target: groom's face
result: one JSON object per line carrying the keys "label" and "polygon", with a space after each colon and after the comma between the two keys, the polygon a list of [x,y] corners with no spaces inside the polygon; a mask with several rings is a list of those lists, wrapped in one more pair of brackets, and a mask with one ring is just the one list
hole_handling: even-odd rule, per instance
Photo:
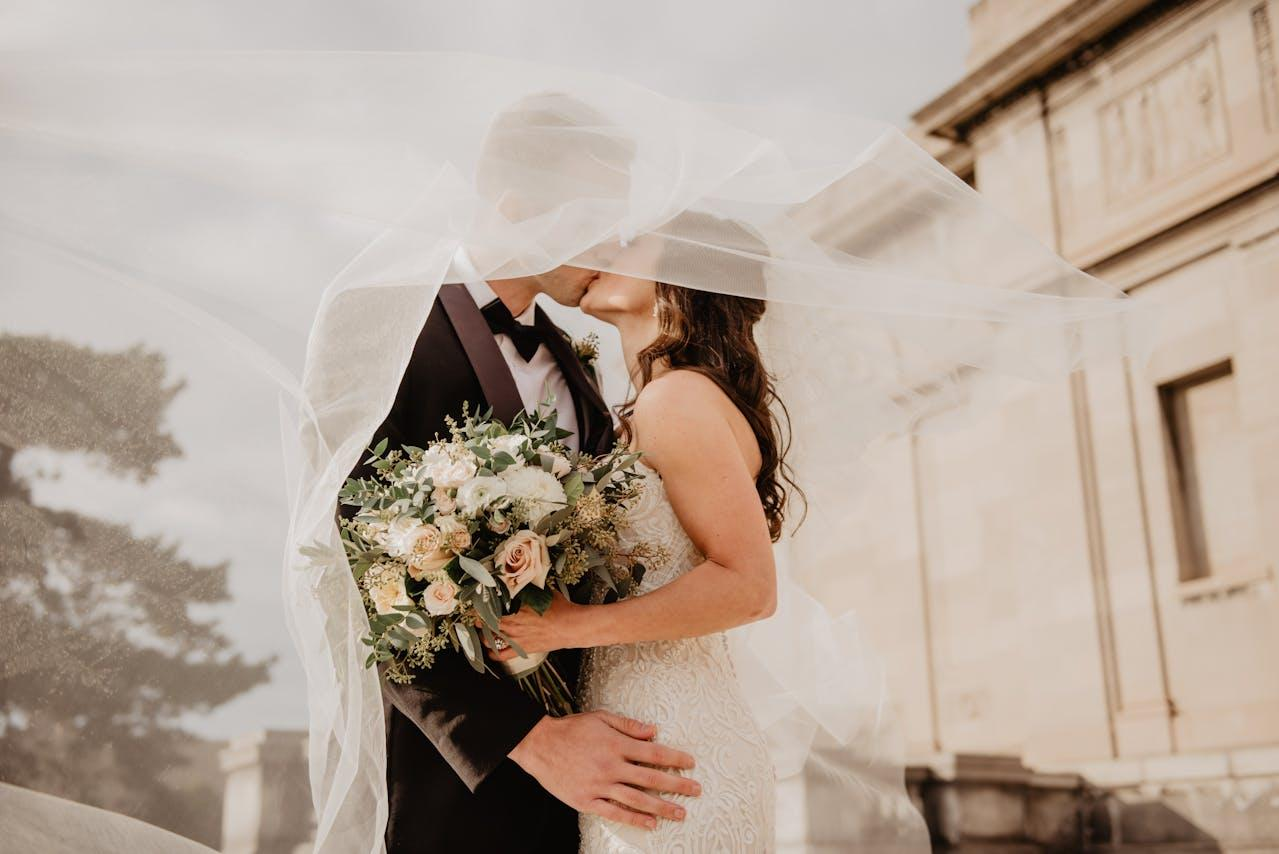
{"label": "groom's face", "polygon": [[579,267],[561,266],[536,277],[539,291],[545,294],[559,304],[571,307],[578,306],[590,285],[599,275],[598,271]]}

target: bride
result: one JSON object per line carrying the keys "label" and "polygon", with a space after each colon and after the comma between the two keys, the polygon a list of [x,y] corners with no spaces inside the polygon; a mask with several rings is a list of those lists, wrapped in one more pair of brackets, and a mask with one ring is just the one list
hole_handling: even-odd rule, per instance
{"label": "bride", "polygon": [[[637,395],[623,411],[624,436],[642,455],[646,486],[629,515],[622,543],[645,543],[659,548],[634,597],[608,604],[577,605],[559,596],[543,617],[524,611],[504,619],[501,627],[527,652],[585,647],[578,697],[584,710],[605,709],[656,724],[660,741],[700,758],[691,774],[702,787],[701,798],[674,797],[680,805],[673,822],[648,818],[648,831],[585,812],[580,817],[582,852],[699,851],[771,852],[774,845],[774,770],[765,742],[739,686],[724,630],[771,616],[776,605],[776,574],[772,551],[788,512],[784,414],[754,339],[754,328],[765,312],[762,300],[694,290],[608,272],[592,282],[580,305],[583,312],[616,326]],[[620,784],[612,798],[618,805],[663,815],[655,796]],[[491,654],[500,659],[514,655],[507,649]]]}

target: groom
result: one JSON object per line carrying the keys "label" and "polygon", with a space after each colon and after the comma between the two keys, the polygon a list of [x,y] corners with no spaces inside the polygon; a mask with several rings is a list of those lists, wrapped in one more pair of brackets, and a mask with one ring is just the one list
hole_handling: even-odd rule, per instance
{"label": "groom", "polygon": [[[611,799],[621,786],[640,786],[664,793],[696,795],[694,782],[647,766],[692,768],[692,757],[653,743],[653,726],[599,711],[551,719],[510,677],[476,673],[461,655],[444,654],[406,686],[381,681],[386,729],[389,808],[386,841],[389,854],[416,852],[493,851],[535,854],[570,854],[578,850],[577,811],[592,812],[643,828],[675,815],[672,803],[655,800],[652,814],[623,809]],[[460,419],[464,402],[507,422],[522,410],[533,410],[549,390],[554,396],[561,426],[573,432],[565,444],[592,454],[613,446],[612,416],[566,336],[533,301],[539,292],[566,306],[577,306],[597,272],[565,265],[540,275],[484,282],[461,251],[452,267],[463,283],[444,284],[422,329],[391,410],[368,444],[387,438],[389,447],[424,444],[447,432],[446,417]],[[519,172],[503,174],[502,163],[529,163],[529,150],[510,151],[545,128],[599,128],[606,123],[588,107],[566,96],[552,94],[529,97],[505,111],[491,128],[477,179],[482,191],[497,200],[505,217],[522,221],[563,201],[520,191]],[[587,172],[618,154],[616,141],[569,134],[566,143],[538,153],[540,171],[554,175],[583,163]],[[578,656],[567,650],[557,654],[556,669],[571,680],[578,671]],[[600,180],[615,181],[618,169],[599,171]]]}

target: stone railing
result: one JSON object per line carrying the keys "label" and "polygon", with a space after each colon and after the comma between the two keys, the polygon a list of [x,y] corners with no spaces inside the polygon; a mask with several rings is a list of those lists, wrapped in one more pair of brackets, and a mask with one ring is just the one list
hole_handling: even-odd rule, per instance
{"label": "stone railing", "polygon": [[[926,818],[936,851],[1000,854],[1015,852],[1244,852],[1279,851],[1279,747],[1258,747],[1213,753],[1094,763],[1075,770],[1033,770],[1013,755],[941,754],[906,769],[906,781],[911,797]],[[222,849],[225,854],[302,854],[309,851],[315,827],[308,790],[305,732],[263,731],[236,738],[219,755],[226,776]],[[786,782],[779,792],[779,852],[844,851],[836,840],[822,841],[822,818],[833,806],[819,784],[799,779]]]}
{"label": "stone railing", "polygon": [[1134,852],[1248,852],[1279,851],[1279,748],[1250,748],[1219,753],[1114,761],[1084,767],[1080,771],[1032,771],[1017,757],[953,753],[907,769],[908,789],[929,823],[935,850],[957,852]]}

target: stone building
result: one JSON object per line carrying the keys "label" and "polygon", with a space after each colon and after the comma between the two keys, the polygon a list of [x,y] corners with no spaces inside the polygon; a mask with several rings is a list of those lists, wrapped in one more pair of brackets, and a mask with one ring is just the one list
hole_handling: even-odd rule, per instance
{"label": "stone building", "polygon": [[1024,394],[978,424],[890,444],[877,453],[880,468],[890,473],[857,525],[863,575],[830,593],[859,611],[888,657],[919,791],[939,843],[1008,851],[1023,843],[1074,851],[1095,845],[1186,845],[1191,850],[1279,850],[1279,599],[1274,588],[1279,532],[1279,2],[1273,0],[982,0],[971,8],[971,51],[964,77],[913,114],[912,134],[944,163],[1077,266],[1165,308],[1158,345],[1148,366],[1101,368]]}

